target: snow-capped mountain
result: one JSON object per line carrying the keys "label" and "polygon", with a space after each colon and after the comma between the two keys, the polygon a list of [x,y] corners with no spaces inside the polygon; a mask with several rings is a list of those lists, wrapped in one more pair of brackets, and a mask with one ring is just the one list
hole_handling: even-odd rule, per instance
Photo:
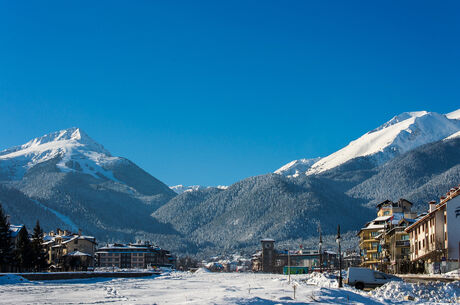
{"label": "snow-capped mountain", "polygon": [[72,229],[79,228],[101,240],[128,240],[138,234],[145,236],[154,234],[171,232],[168,225],[157,223],[149,215],[177,195],[169,187],[125,158],[112,156],[104,147],[93,140],[79,128],[70,128],[34,139],[25,144],[0,151],[0,202],[2,206],[15,222],[23,223],[31,227],[38,218],[48,231],[57,227]]}
{"label": "snow-capped mountain", "polygon": [[305,173],[310,167],[321,159],[319,156],[318,158],[306,159],[301,159],[292,161],[278,169],[274,173],[282,175],[289,177],[295,177],[299,176],[299,174]]}
{"label": "snow-capped mountain", "polygon": [[104,168],[112,163],[123,160],[120,158],[114,157],[100,144],[96,142],[80,129],[75,127],[45,135],[41,137],[34,139],[23,145],[13,147],[0,152],[0,170],[8,180],[20,180],[29,169],[40,163],[48,161],[55,158],[59,159],[56,165],[57,168],[64,172],[69,172],[74,171],[88,174],[98,178],[107,178],[114,181],[118,181],[114,177],[112,172]]}
{"label": "snow-capped mountain", "polygon": [[[453,135],[460,131],[460,109],[445,115],[427,111],[409,112],[403,113],[394,117],[389,121],[351,142],[347,146],[328,156],[321,159],[313,164],[304,172],[308,175],[319,174],[343,164],[358,157],[370,157],[376,165],[380,165],[390,160],[396,156],[423,145],[444,139]],[[302,164],[302,160],[295,160],[274,172],[288,176],[296,175],[296,164]],[[299,173],[303,170],[300,166]],[[286,168],[290,170],[282,170]]]}
{"label": "snow-capped mountain", "polygon": [[455,119],[460,120],[460,109],[457,110],[450,113],[446,114],[446,117],[450,119]]}
{"label": "snow-capped mountain", "polygon": [[226,186],[220,185],[216,187],[206,186],[197,185],[187,186],[181,185],[177,185],[175,186],[170,186],[171,189],[178,194],[182,194],[186,192],[190,192],[207,189],[212,188],[216,188],[221,189],[223,190],[228,188],[228,186]]}

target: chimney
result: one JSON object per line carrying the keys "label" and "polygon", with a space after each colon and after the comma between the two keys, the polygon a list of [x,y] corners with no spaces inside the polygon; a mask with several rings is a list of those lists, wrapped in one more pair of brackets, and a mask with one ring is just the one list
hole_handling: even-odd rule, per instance
{"label": "chimney", "polygon": [[8,226],[10,223],[10,215],[6,215],[6,222]]}
{"label": "chimney", "polygon": [[436,201],[430,201],[429,204],[429,211],[430,213],[436,209]]}
{"label": "chimney", "polygon": [[81,229],[78,229],[78,235],[81,236],[82,234],[82,233]]}

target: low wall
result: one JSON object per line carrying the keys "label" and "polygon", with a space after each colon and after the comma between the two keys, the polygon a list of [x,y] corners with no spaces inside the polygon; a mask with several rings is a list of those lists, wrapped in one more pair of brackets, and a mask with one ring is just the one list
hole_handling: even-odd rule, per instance
{"label": "low wall", "polygon": [[28,280],[35,281],[58,280],[78,279],[95,278],[125,278],[148,277],[160,274],[159,273],[147,272],[51,272],[49,273],[18,273],[16,274]]}

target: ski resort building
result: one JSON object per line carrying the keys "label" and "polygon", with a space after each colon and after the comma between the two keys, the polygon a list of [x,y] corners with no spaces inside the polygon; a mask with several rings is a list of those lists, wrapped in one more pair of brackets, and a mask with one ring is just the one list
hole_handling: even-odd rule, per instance
{"label": "ski resort building", "polygon": [[141,268],[141,269],[157,267],[173,267],[175,264],[176,258],[168,251],[149,244],[142,244],[110,244],[104,247],[98,249],[96,253],[99,267],[135,268]]}
{"label": "ski resort building", "polygon": [[66,230],[62,230],[58,228],[56,232],[52,231],[44,235],[44,245],[47,252],[47,261],[50,266],[50,270],[55,271],[77,271],[86,270],[91,267],[94,267],[95,251],[96,245],[97,245],[95,237],[82,235],[81,232],[76,233],[72,233]]}
{"label": "ski resort building", "polygon": [[441,197],[439,204],[434,201],[429,202],[429,212],[421,216],[417,221],[404,230],[410,235],[410,242],[411,252],[410,257],[412,262],[424,263],[425,271],[431,273],[435,273],[453,270],[458,268],[458,264],[460,248],[460,186],[451,189],[445,196]]}
{"label": "ski resort building", "polygon": [[405,232],[405,229],[412,224],[415,223],[415,219],[401,217],[401,214],[394,214],[386,223],[383,232],[378,238],[380,242],[381,250],[382,250],[380,254],[382,264],[379,269],[386,272],[396,274],[409,272],[410,264],[410,247],[409,234]]}
{"label": "ski resort building", "polygon": [[[407,234],[404,230],[408,225],[414,222],[413,219],[417,216],[411,210],[413,204],[406,199],[401,199],[396,202],[385,200],[377,205],[377,218],[369,222],[359,231],[360,243],[361,266],[371,268],[376,270],[381,269],[394,272],[403,265],[403,261],[409,261],[409,256],[410,247]],[[388,269],[388,265],[393,266]]]}

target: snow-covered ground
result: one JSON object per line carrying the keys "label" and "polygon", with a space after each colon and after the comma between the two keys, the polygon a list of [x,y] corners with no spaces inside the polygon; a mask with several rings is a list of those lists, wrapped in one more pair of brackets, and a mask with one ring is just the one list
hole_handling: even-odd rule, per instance
{"label": "snow-covered ground", "polygon": [[[195,273],[175,272],[161,276],[149,278],[121,279],[93,279],[43,282],[29,282],[16,276],[0,276],[0,304],[161,304],[320,304],[419,304],[450,303],[455,302],[460,294],[460,282],[446,284],[419,285],[400,282],[393,282],[371,292],[359,291],[349,287],[342,289],[337,289],[337,282],[332,275],[324,275],[318,274],[291,276],[291,284],[286,275],[241,273],[211,273],[204,270],[199,270]],[[409,295],[415,297],[415,301],[404,301],[404,297]],[[294,285],[296,289],[296,295],[294,300]]]}

